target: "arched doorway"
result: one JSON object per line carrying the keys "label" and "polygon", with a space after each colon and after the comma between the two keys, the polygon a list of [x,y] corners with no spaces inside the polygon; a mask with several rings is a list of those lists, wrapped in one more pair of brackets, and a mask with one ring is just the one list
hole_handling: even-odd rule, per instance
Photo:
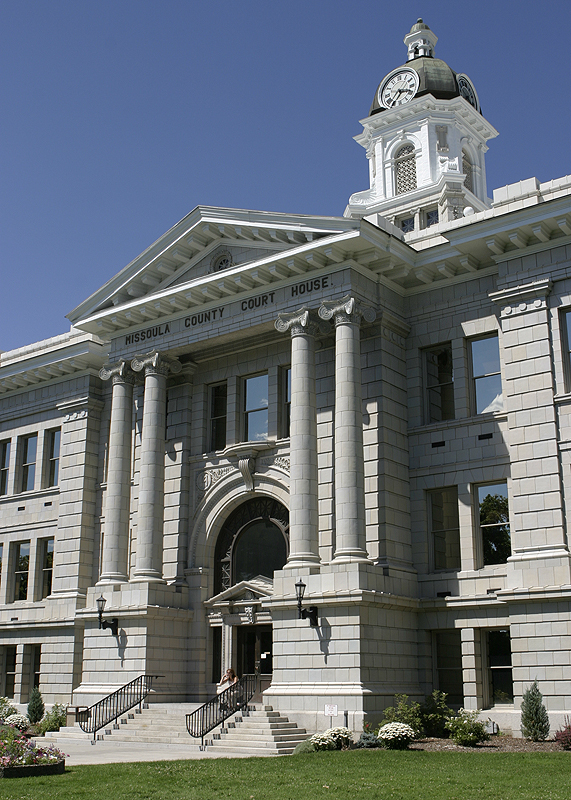
{"label": "arched doorway", "polygon": [[221,530],[216,543],[215,556],[214,595],[218,594],[243,580],[260,575],[272,580],[274,571],[283,567],[287,559],[289,544],[289,512],[279,501],[268,497],[256,497],[245,502],[229,515]]}
{"label": "arched doorway", "polygon": [[272,628],[270,613],[262,607],[262,601],[272,594],[273,572],[283,568],[287,560],[289,545],[289,512],[280,502],[268,497],[256,497],[246,501],[231,513],[222,527],[216,543],[214,558],[214,596],[206,605],[212,609],[209,617],[213,641],[213,679],[230,665],[241,675],[255,673],[259,675],[262,690],[270,684],[272,671]]}

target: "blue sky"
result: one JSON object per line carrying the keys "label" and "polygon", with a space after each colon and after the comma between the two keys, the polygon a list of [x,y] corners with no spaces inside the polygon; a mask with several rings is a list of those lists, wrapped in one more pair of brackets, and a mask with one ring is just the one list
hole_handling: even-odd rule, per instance
{"label": "blue sky", "polygon": [[420,15],[440,38],[435,53],[455,70],[467,73],[476,86],[484,114],[500,133],[487,154],[488,190],[532,176],[544,181],[568,174],[571,121],[568,81],[568,32],[571,14],[569,0],[480,0],[476,3],[436,0],[405,4],[374,0],[233,0],[0,0],[0,163],[0,350],[12,349],[69,330],[68,313],[198,204],[341,216],[350,193],[369,187],[365,152],[354,142],[381,78],[407,58],[402,38]]}

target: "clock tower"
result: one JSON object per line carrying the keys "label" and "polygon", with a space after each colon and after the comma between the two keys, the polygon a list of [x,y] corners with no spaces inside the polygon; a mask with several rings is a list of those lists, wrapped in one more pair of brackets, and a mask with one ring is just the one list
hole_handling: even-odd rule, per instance
{"label": "clock tower", "polygon": [[365,148],[369,162],[370,188],[352,195],[344,215],[351,218],[367,218],[378,224],[381,217],[389,220],[405,233],[411,233],[489,208],[490,204],[486,191],[485,158],[486,142],[497,135],[497,131],[483,118],[476,89],[467,75],[455,72],[434,54],[437,37],[420,18],[404,38],[408,54],[406,63],[389,72],[378,86],[367,118],[361,121],[363,132],[354,138]]}

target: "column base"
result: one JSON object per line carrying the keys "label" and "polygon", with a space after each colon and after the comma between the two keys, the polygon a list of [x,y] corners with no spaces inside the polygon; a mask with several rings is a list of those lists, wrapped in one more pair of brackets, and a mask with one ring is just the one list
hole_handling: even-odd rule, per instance
{"label": "column base", "polygon": [[372,564],[374,563],[368,556],[366,552],[359,550],[348,549],[346,550],[337,550],[331,563],[333,564],[356,563]]}
{"label": "column base", "polygon": [[298,569],[312,567],[320,567],[321,561],[319,557],[312,553],[299,553],[290,556],[286,564],[284,565],[283,569],[286,570]]}
{"label": "column base", "polygon": [[139,571],[135,571],[129,583],[145,583],[166,584],[166,581],[158,571],[152,570],[143,570]]}
{"label": "column base", "polygon": [[100,576],[100,579],[96,582],[95,586],[115,585],[127,583],[129,579],[126,575],[119,573],[105,573]]}

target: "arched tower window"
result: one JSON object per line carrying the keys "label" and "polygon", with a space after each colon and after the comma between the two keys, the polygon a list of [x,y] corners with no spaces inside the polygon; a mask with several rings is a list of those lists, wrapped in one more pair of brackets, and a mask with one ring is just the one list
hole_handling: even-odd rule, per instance
{"label": "arched tower window", "polygon": [[289,516],[288,510],[278,501],[268,497],[258,497],[245,502],[232,512],[222,527],[216,543],[215,558],[214,595],[219,593],[242,581],[262,575],[272,580],[274,571],[283,568],[287,560],[289,540],[288,538]]}
{"label": "arched tower window", "polygon": [[395,156],[395,191],[397,195],[413,190],[417,188],[416,163],[413,144],[406,144],[398,150]]}
{"label": "arched tower window", "polygon": [[473,184],[473,169],[472,164],[466,152],[462,150],[462,170],[466,177],[464,184],[465,188],[472,192],[474,191]]}

